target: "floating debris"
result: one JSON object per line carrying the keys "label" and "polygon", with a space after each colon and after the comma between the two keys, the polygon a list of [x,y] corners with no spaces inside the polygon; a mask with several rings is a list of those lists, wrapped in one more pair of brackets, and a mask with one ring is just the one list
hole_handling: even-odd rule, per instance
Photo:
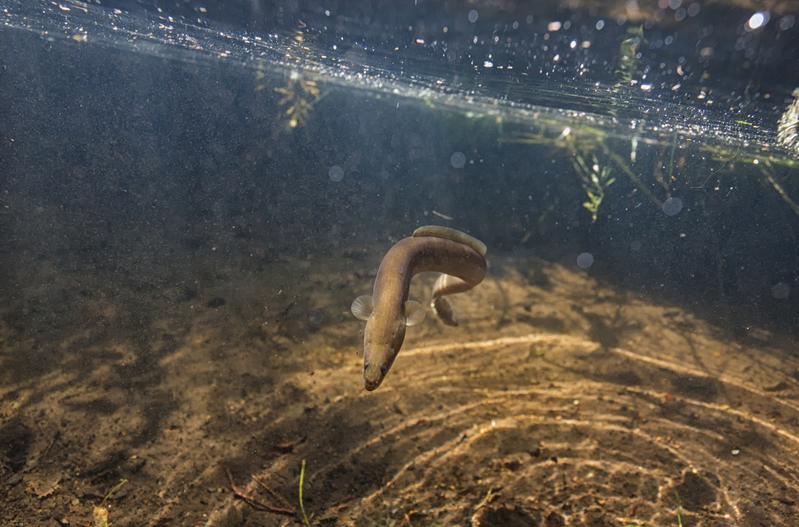
{"label": "floating debris", "polygon": [[454,218],[448,215],[442,213],[432,209],[431,213],[435,216],[448,221],[452,221]]}

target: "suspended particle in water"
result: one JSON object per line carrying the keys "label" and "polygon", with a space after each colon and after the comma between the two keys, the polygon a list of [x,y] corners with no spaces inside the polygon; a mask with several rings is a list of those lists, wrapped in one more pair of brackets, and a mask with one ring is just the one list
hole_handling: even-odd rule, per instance
{"label": "suspended particle in water", "polygon": [[333,165],[328,172],[329,179],[333,182],[341,182],[344,177],[344,172],[343,168],[337,165]]}
{"label": "suspended particle in water", "polygon": [[665,200],[662,206],[662,211],[668,216],[675,216],[680,213],[683,207],[682,199],[675,197],[670,197]]}
{"label": "suspended particle in water", "polygon": [[771,291],[772,297],[779,300],[783,300],[787,299],[790,295],[790,287],[787,283],[783,282],[779,282],[771,287]]}
{"label": "suspended particle in water", "polygon": [[635,252],[641,250],[642,246],[642,242],[639,240],[633,240],[630,244],[630,249]]}
{"label": "suspended particle in water", "polygon": [[577,266],[583,269],[588,269],[593,265],[594,261],[594,257],[591,253],[583,252],[578,255],[576,259]]}
{"label": "suspended particle in water", "polygon": [[479,17],[477,10],[473,9],[469,11],[468,16],[468,21],[471,23],[476,23]]}
{"label": "suspended particle in water", "polygon": [[460,169],[464,167],[466,163],[466,157],[464,153],[458,151],[453,153],[450,158],[450,163],[453,168]]}

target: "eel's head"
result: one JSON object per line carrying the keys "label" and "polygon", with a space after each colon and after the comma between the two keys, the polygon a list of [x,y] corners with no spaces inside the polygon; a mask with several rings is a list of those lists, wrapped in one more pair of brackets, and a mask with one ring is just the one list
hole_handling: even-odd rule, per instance
{"label": "eel's head", "polygon": [[367,391],[375,390],[382,382],[392,365],[403,343],[405,335],[406,322],[402,318],[392,321],[384,321],[380,322],[372,315],[367,321],[364,334],[364,384]]}

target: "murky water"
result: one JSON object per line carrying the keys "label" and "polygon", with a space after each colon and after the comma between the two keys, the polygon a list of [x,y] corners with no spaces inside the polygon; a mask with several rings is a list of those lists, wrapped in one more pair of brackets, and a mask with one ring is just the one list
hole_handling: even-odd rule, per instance
{"label": "murky water", "polygon": [[[3,525],[553,525],[795,525],[799,519],[799,355],[799,189],[796,6],[665,1],[649,6],[633,2],[412,4],[236,2],[0,2],[0,237],[0,292],[0,515]],[[449,326],[428,309],[425,321],[407,328],[401,350],[378,389],[364,390],[364,324],[349,313],[354,298],[371,293],[380,261],[396,242],[429,223],[469,232],[488,246],[486,279],[449,299],[459,325]],[[428,306],[437,275],[427,272],[412,281],[409,298]]]}

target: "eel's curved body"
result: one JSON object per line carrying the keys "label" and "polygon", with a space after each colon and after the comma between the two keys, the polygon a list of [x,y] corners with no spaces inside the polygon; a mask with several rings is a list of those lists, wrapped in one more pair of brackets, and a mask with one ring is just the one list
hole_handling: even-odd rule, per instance
{"label": "eel's curved body", "polygon": [[404,340],[406,326],[420,322],[423,318],[423,309],[413,301],[407,301],[411,279],[417,273],[429,271],[444,273],[435,283],[432,302],[433,310],[445,323],[456,325],[451,309],[443,296],[470,290],[482,281],[486,273],[485,245],[465,233],[441,227],[423,227],[414,232],[413,236],[400,240],[384,256],[377,272],[371,298],[367,296],[357,298],[352,306],[353,315],[366,321],[364,340],[364,381],[366,390],[374,390],[379,386],[393,363]]}

